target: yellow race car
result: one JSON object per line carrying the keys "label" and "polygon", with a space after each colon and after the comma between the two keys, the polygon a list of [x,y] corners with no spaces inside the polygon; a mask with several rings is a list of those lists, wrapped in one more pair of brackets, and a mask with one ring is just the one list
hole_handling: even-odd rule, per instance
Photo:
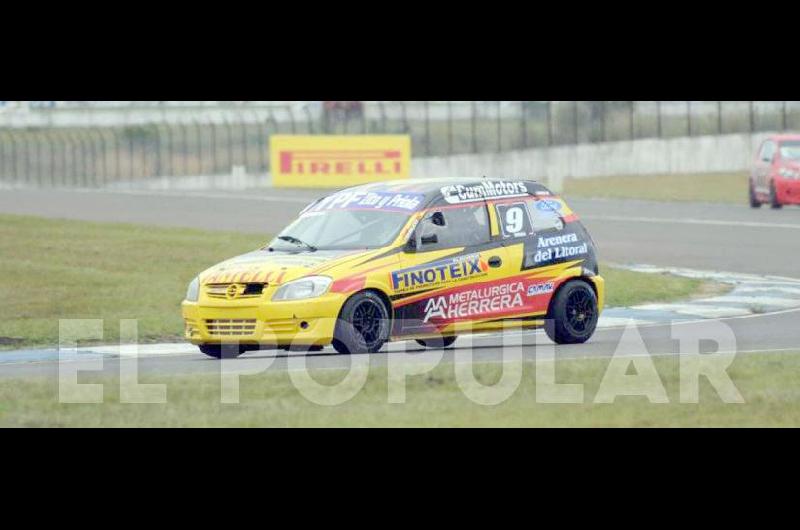
{"label": "yellow race car", "polygon": [[425,347],[449,347],[459,334],[544,327],[549,337],[557,343],[583,343],[593,335],[604,301],[604,282],[599,273],[593,240],[565,201],[534,181],[497,180],[425,179],[370,184],[341,191],[312,203],[268,246],[209,268],[191,283],[182,307],[186,339],[214,358],[236,357],[249,350],[274,349],[317,351],[330,344],[340,353],[376,353],[389,341],[416,340]]}

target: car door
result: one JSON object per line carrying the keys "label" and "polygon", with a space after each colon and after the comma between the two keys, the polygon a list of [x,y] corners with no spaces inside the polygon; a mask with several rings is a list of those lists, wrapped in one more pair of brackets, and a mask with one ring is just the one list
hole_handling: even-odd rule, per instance
{"label": "car door", "polygon": [[403,260],[410,265],[394,272],[392,276],[395,304],[396,334],[417,334],[454,332],[478,322],[513,314],[515,298],[503,282],[511,269],[506,249],[496,237],[496,227],[489,213],[486,202],[481,200],[465,204],[454,205],[443,203],[434,204],[426,214],[426,219],[418,225],[413,236],[416,246]]}
{"label": "car door", "polygon": [[527,318],[547,311],[551,297],[555,290],[555,284],[552,277],[541,273],[541,269],[556,264],[559,260],[547,254],[553,252],[554,248],[540,248],[538,236],[557,237],[564,233],[565,225],[564,217],[566,207],[560,200],[531,196],[526,198],[489,202],[498,222],[498,236],[507,250],[507,277],[522,283],[525,294],[523,305],[519,313]]}
{"label": "car door", "polygon": [[769,177],[775,153],[775,143],[771,140],[766,140],[762,145],[756,162],[754,180],[757,192],[764,194],[768,193],[769,187]]}

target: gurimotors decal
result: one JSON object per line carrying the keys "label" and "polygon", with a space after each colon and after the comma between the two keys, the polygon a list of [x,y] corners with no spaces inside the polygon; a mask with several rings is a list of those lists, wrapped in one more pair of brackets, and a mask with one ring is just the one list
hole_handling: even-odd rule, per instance
{"label": "gurimotors decal", "polygon": [[555,291],[555,283],[551,281],[539,281],[524,280],[506,281],[459,289],[443,295],[430,298],[425,303],[423,323],[444,324],[462,320],[473,320],[512,313],[545,311],[549,303],[549,295]]}
{"label": "gurimotors decal", "polygon": [[534,259],[535,264],[539,264],[557,260],[586,255],[589,251],[588,244],[580,240],[575,232],[551,237],[539,236],[537,239],[537,250]]}
{"label": "gurimotors decal", "polygon": [[460,204],[480,201],[486,199],[522,197],[529,195],[528,189],[525,182],[499,181],[487,181],[480,183],[482,184],[468,186],[462,185],[455,185],[443,187],[441,191],[443,197],[449,204]]}
{"label": "gurimotors decal", "polygon": [[479,254],[465,255],[396,271],[391,273],[391,280],[394,291],[398,293],[435,288],[457,281],[485,276],[488,272],[488,264],[482,261]]}

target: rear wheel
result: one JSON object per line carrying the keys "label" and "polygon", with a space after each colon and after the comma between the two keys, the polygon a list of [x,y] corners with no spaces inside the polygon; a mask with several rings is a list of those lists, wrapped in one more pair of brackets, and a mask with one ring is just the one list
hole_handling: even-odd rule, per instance
{"label": "rear wheel", "polygon": [[199,348],[201,352],[210,357],[217,359],[230,359],[239,357],[248,350],[244,346],[225,344],[221,345],[200,345]]}
{"label": "rear wheel", "polygon": [[338,353],[346,354],[377,353],[388,340],[390,331],[390,322],[389,311],[381,297],[376,292],[366,291],[355,295],[348,300],[343,307],[335,328],[333,346]]}
{"label": "rear wheel", "polygon": [[416,340],[417,343],[423,347],[427,348],[436,349],[444,349],[449,347],[453,345],[458,338],[454,336],[447,337],[432,339],[420,340]]}
{"label": "rear wheel", "polygon": [[754,187],[751,181],[749,188],[749,200],[751,208],[761,208],[762,204],[756,195]]}
{"label": "rear wheel", "polygon": [[552,300],[545,329],[549,338],[558,344],[582,344],[589,340],[595,331],[599,315],[598,304],[596,294],[590,285],[584,281],[579,280],[569,282],[560,289]]}
{"label": "rear wheel", "polygon": [[774,181],[770,185],[770,202],[771,208],[776,209],[780,209],[784,206],[778,201],[777,192]]}

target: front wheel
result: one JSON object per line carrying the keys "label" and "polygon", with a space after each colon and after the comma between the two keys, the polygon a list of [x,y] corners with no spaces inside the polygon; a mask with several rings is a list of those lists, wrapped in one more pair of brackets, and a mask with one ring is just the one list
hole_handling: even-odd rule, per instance
{"label": "front wheel", "polygon": [[552,300],[545,329],[549,338],[557,344],[582,344],[589,340],[595,332],[599,315],[597,296],[591,286],[583,280],[569,282],[559,290]]}
{"label": "front wheel", "polygon": [[749,188],[749,200],[751,208],[761,208],[762,204],[756,195],[754,187],[751,181]]}
{"label": "front wheel", "polygon": [[784,206],[780,202],[777,196],[777,192],[774,181],[770,186],[770,204],[772,209],[780,209]]}
{"label": "front wheel", "polygon": [[376,292],[366,291],[355,295],[348,300],[343,307],[335,328],[333,344],[334,349],[341,354],[377,353],[389,339],[390,329],[390,322],[389,311],[381,297]]}
{"label": "front wheel", "polygon": [[416,340],[417,343],[423,347],[427,348],[436,349],[445,349],[453,345],[458,338],[451,336],[447,337],[433,339],[421,340]]}

